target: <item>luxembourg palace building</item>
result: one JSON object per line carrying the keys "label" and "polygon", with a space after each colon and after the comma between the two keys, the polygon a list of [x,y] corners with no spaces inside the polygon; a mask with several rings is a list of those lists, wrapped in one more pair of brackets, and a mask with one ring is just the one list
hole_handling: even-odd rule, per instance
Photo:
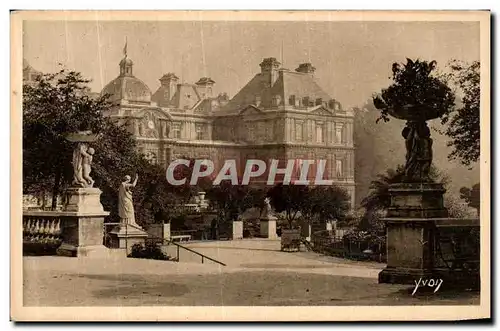
{"label": "luxembourg palace building", "polygon": [[[240,178],[248,159],[257,159],[265,161],[269,164],[271,159],[280,159],[279,167],[284,168],[287,160],[294,159],[300,166],[301,160],[327,160],[323,178],[333,180],[335,184],[345,188],[351,196],[351,206],[354,207],[355,195],[353,129],[353,113],[346,109],[319,86],[314,77],[315,68],[309,63],[299,64],[294,71],[283,69],[275,58],[265,58],[256,69],[256,75],[231,98],[224,94],[215,95],[211,92],[215,83],[210,77],[201,77],[195,84],[181,83],[175,73],[168,73],[159,78],[160,85],[154,92],[139,78],[134,76],[132,60],[125,56],[119,63],[117,77],[106,85],[100,94],[110,94],[110,100],[114,105],[105,115],[126,126],[134,136],[142,153],[151,161],[166,167],[172,161],[179,158],[211,159],[215,164],[215,176],[226,159],[235,159]],[[26,63],[23,73],[26,80],[34,69]],[[267,170],[261,178],[252,179],[250,183],[266,182]],[[308,178],[314,179],[316,172],[314,164],[310,169]]]}

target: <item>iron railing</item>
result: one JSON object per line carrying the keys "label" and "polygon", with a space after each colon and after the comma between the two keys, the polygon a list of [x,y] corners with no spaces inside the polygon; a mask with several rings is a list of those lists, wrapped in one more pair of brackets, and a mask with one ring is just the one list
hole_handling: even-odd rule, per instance
{"label": "iron railing", "polygon": [[331,235],[326,231],[319,231],[311,235],[312,250],[318,253],[338,257],[357,260],[370,260],[378,262],[386,262],[386,245],[383,243],[378,243],[368,240],[355,240],[344,237],[342,237]]}
{"label": "iron railing", "polygon": [[439,225],[436,227],[434,264],[434,268],[444,268],[452,270],[479,270],[480,260],[480,230],[479,225],[475,224],[460,225],[454,224],[452,225]]}
{"label": "iron railing", "polygon": [[[226,266],[227,265],[222,262],[207,256],[194,250],[184,246],[178,243],[173,241],[172,239],[168,240],[160,237],[151,236],[146,239],[146,243],[151,243],[157,245],[166,247],[167,246],[172,245],[176,246],[176,257],[174,257],[174,261],[180,262],[180,249],[182,249],[198,256],[201,258],[201,264],[208,260],[221,265]],[[104,223],[104,245],[110,248],[120,248],[118,247],[110,247],[109,243],[111,243],[111,236],[109,235],[108,228],[110,226],[115,226],[123,224],[121,223]],[[128,250],[128,240],[125,240],[126,246],[121,248]],[[142,230],[142,229],[135,226],[129,224],[130,227],[136,228]]]}
{"label": "iron railing", "polygon": [[150,237],[146,239],[147,242],[151,242],[158,245],[166,247],[170,245],[174,245],[176,248],[176,256],[174,259],[175,261],[180,262],[180,249],[182,249],[198,256],[201,258],[201,262],[202,264],[207,260],[208,260],[223,266],[226,266],[226,264],[222,262],[212,258],[206,255],[184,246],[178,243],[171,240],[161,239],[163,238],[160,238]]}

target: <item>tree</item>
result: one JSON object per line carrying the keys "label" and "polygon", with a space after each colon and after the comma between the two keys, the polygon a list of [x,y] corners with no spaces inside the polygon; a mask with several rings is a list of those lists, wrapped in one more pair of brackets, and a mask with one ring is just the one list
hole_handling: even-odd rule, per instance
{"label": "tree", "polygon": [[265,194],[263,190],[255,189],[248,186],[233,185],[229,180],[223,180],[220,184],[212,187],[207,190],[207,197],[211,208],[217,212],[217,217],[215,220],[215,226],[217,229],[221,226],[225,226],[234,220],[249,207],[262,206]]}
{"label": "tree", "polygon": [[56,201],[61,191],[61,186],[72,175],[68,166],[73,145],[64,138],[67,133],[88,129],[97,133],[101,133],[105,122],[101,112],[110,106],[103,96],[94,100],[85,94],[86,85],[89,81],[82,78],[79,73],[62,70],[54,74],[47,74],[38,76],[35,85],[23,85],[23,191],[27,193],[35,191],[49,191],[52,195],[52,208],[56,208]]}
{"label": "tree", "polygon": [[469,63],[453,60],[450,64],[451,73],[445,74],[441,74],[443,78],[451,83],[460,91],[462,96],[460,106],[447,112],[442,118],[442,123],[448,125],[444,133],[451,138],[447,145],[453,148],[449,156],[450,160],[458,159],[464,165],[469,166],[478,160],[480,155],[480,63],[476,61]]}
{"label": "tree", "polygon": [[408,114],[405,116],[416,117],[423,117],[423,120],[440,117],[445,113],[448,113],[454,106],[454,94],[447,84],[445,80],[438,76],[433,74],[437,65],[436,61],[428,61],[412,60],[408,58],[406,64],[393,63],[392,68],[392,76],[393,84],[382,90],[380,94],[373,97],[373,102],[375,107],[380,110],[381,114],[377,122],[382,118],[385,122],[389,121],[389,114],[393,115],[398,113],[402,114],[406,111],[415,112],[426,112],[426,114]]}
{"label": "tree", "polygon": [[446,194],[444,197],[444,203],[447,209],[448,213],[448,217],[453,218],[466,218],[471,216],[467,207],[463,202],[463,200],[456,197],[452,195]]}
{"label": "tree", "polygon": [[[385,173],[377,175],[377,179],[371,182],[369,194],[362,200],[361,204],[365,209],[366,211],[365,216],[380,210],[385,210],[390,207],[390,203],[391,203],[389,191],[390,185],[402,182],[404,175],[404,165],[400,165],[395,169],[388,169]],[[431,182],[439,182],[445,185],[448,183],[448,177],[442,173],[435,167],[431,165],[430,176]]]}
{"label": "tree", "polygon": [[286,221],[291,229],[294,221],[298,219],[299,215],[304,219],[308,221],[316,217],[321,223],[332,219],[343,220],[350,209],[350,202],[351,198],[346,190],[337,186],[317,186],[313,187],[300,185],[288,185],[278,184],[269,190],[267,195],[270,199],[271,206],[279,213],[284,212]]}
{"label": "tree", "polygon": [[328,220],[343,220],[346,216],[350,209],[350,202],[351,198],[346,190],[340,187],[334,185],[332,186],[316,186],[309,191],[312,198],[311,205],[312,213],[317,216],[320,222],[324,223]]}
{"label": "tree", "polygon": [[472,186],[472,188],[462,187],[460,190],[460,197],[466,201],[470,207],[475,208],[479,217],[480,213],[480,184],[478,183]]}
{"label": "tree", "polygon": [[[174,189],[177,194],[185,198],[184,203],[188,203],[190,199],[198,193],[202,191],[207,192],[211,187],[211,181],[209,177],[203,177],[198,180],[196,185],[191,185],[190,180],[193,173],[194,167],[196,160],[185,156],[179,158],[181,159],[189,160],[189,166],[181,165],[178,166],[174,169],[173,178],[177,180],[187,179],[183,185],[174,186]],[[204,166],[202,165],[200,170],[203,171],[205,170]]]}

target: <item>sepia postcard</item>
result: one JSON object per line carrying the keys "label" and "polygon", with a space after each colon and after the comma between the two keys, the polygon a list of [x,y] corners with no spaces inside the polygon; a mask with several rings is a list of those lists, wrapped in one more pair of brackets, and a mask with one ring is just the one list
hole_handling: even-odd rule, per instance
{"label": "sepia postcard", "polygon": [[491,318],[490,239],[490,11],[12,11],[11,20],[11,320],[18,321],[452,321]]}

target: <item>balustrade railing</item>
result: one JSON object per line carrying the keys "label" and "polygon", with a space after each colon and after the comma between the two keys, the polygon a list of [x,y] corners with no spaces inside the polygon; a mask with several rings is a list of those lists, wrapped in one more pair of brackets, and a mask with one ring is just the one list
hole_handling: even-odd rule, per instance
{"label": "balustrade railing", "polygon": [[436,227],[434,263],[435,268],[444,268],[452,270],[463,270],[468,271],[479,270],[480,252],[480,228],[478,224],[462,224],[440,225]]}
{"label": "balustrade railing", "polygon": [[23,255],[55,255],[57,248],[62,244],[61,225],[61,218],[59,217],[43,215],[23,215]]}
{"label": "balustrade railing", "polygon": [[62,239],[61,236],[61,221],[60,217],[42,216],[23,216],[23,242],[38,243],[60,243]]}
{"label": "balustrade railing", "polygon": [[318,253],[343,258],[359,260],[370,260],[378,262],[386,262],[386,248],[385,244],[377,242],[373,242],[368,239],[366,240],[356,240],[345,237],[335,236],[330,234],[329,231],[319,231],[312,234],[311,238],[312,250]]}

